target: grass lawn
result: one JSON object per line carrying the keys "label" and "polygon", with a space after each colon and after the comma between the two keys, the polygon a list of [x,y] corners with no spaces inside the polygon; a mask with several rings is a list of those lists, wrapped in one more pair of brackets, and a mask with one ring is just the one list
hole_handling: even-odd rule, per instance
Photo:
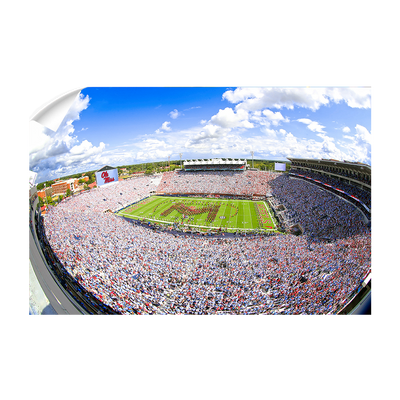
{"label": "grass lawn", "polygon": [[130,218],[156,222],[166,224],[181,224],[202,229],[217,229],[221,228],[229,231],[263,229],[261,230],[272,231],[276,230],[276,225],[268,206],[264,201],[235,200],[229,199],[220,199],[177,197],[154,196],[132,205],[117,213],[118,215]]}

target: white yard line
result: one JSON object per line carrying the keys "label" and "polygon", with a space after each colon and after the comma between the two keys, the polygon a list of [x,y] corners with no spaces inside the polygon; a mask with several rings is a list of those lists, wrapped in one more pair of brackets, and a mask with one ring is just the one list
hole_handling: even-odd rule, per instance
{"label": "white yard line", "polygon": [[264,204],[270,217],[274,227],[275,230],[276,228],[276,227],[274,219],[271,214],[268,206],[264,200],[263,202]]}
{"label": "white yard line", "polygon": [[[205,228],[210,230],[213,229],[219,229],[222,225],[216,226],[206,226],[200,225],[184,224],[184,226],[188,227],[201,228]],[[268,228],[259,228],[266,231],[272,231],[276,230],[276,226],[274,220],[269,211],[269,207],[265,204],[268,213],[274,226],[272,229]],[[255,228],[246,228],[242,227],[232,228],[228,226],[222,229],[234,230],[249,231],[253,231]],[[172,222],[161,220],[146,218],[145,217],[145,221],[158,222],[165,224],[173,225],[175,223]],[[136,215],[124,213],[119,212],[119,215],[130,217],[132,220],[132,217],[140,220],[143,219],[143,216]],[[222,200],[216,199],[222,202],[228,202],[234,200],[232,199]],[[240,200],[243,202],[248,203],[252,203],[252,201],[246,200]],[[245,215],[244,217],[244,226],[245,224]],[[198,198],[193,198],[196,200]],[[228,218],[230,218],[230,214],[229,216]],[[251,213],[250,216],[251,218]]]}
{"label": "white yard line", "polygon": [[[214,229],[219,229],[219,226],[205,226],[199,225],[185,224],[182,226],[189,227],[199,228]],[[175,222],[171,222],[160,220],[145,218],[146,221],[157,222],[168,224],[172,225]],[[232,228],[228,227],[228,230],[232,230],[251,231],[255,229],[253,228]],[[269,231],[273,231],[276,229],[260,228],[263,230]],[[140,220],[144,217],[139,217],[135,217]],[[130,214],[125,214],[128,215],[133,216]]]}

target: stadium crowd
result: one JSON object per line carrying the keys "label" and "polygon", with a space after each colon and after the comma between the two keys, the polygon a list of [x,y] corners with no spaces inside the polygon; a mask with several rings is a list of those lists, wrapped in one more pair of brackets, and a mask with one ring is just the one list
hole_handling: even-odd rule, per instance
{"label": "stadium crowd", "polygon": [[[321,165],[314,165],[316,164],[312,165],[312,169],[315,170],[323,171],[329,173],[339,174],[341,176],[349,178],[371,185],[371,176],[366,175],[365,177],[360,174],[358,174],[354,171],[344,172],[346,171],[336,171],[330,167],[329,166]],[[298,169],[296,168],[303,166],[308,167],[310,166],[303,163],[299,163],[294,161],[291,165],[292,169],[291,168],[291,172]],[[327,176],[324,174],[320,174],[320,176]],[[307,171],[303,171],[304,173]]]}
{"label": "stadium crowd", "polygon": [[116,210],[126,203],[132,203],[148,196],[155,187],[149,177],[143,177],[92,190],[62,201],[57,207],[51,207],[44,219],[46,236],[54,252],[68,273],[97,298],[117,312],[125,314],[278,314],[324,314],[337,312],[359,286],[370,269],[371,251],[371,236],[369,228],[362,223],[360,215],[347,203],[304,182],[278,174],[252,171],[243,173],[165,173],[156,191],[177,190],[188,191],[236,193],[246,189],[253,190],[248,182],[256,182],[261,186],[269,186],[275,196],[292,212],[294,218],[306,229],[303,236],[285,235],[218,238],[193,236],[175,236],[163,231],[155,231],[127,221],[105,210]]}
{"label": "stadium crowd", "polygon": [[303,175],[330,185],[336,188],[338,188],[356,197],[364,203],[367,207],[371,208],[371,193],[352,185],[350,185],[342,181],[337,178],[331,177],[325,176],[327,175],[317,173],[313,171],[304,171],[293,169],[289,171],[294,174],[298,174]]}
{"label": "stadium crowd", "polygon": [[158,192],[169,193],[198,193],[211,194],[216,193],[234,195],[242,195],[249,196],[255,194],[265,194],[269,189],[269,182],[277,176],[277,173],[266,171],[252,171],[236,172],[232,171],[198,172],[188,172],[180,171],[178,172],[168,172],[164,174],[160,184],[157,189]]}
{"label": "stadium crowd", "polygon": [[[307,234],[315,239],[321,238],[325,239],[334,240],[338,238],[351,236],[368,230],[362,220],[358,211],[348,203],[343,201],[338,201],[331,193],[309,183],[298,179],[289,179],[287,175],[283,175],[271,183],[276,203],[276,199],[286,207],[286,213],[293,224],[297,223],[301,224]],[[351,223],[346,222],[344,216],[349,217]]]}
{"label": "stadium crowd", "polygon": [[188,171],[203,171],[201,170],[219,171],[223,170],[224,171],[233,171],[238,170],[245,169],[245,165],[244,163],[242,164],[228,164],[208,165],[204,164],[196,165],[197,164],[189,165],[185,165],[185,170]]}
{"label": "stadium crowd", "polygon": [[[156,186],[152,183],[152,179],[148,177],[140,177],[132,179],[119,181],[118,183],[109,185],[105,187],[93,190],[89,192],[82,192],[76,196],[65,198],[62,203],[68,203],[68,207],[75,209],[80,212],[88,211],[101,212],[108,210],[115,211],[121,209],[134,202],[149,196],[150,192],[155,190]],[[81,196],[85,199],[82,201]]]}

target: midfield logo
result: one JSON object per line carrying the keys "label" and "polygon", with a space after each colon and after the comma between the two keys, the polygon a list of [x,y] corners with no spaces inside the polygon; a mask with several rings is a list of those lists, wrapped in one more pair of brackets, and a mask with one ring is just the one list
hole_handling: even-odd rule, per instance
{"label": "midfield logo", "polygon": [[168,216],[171,212],[175,210],[186,217],[193,216],[199,214],[208,213],[206,220],[208,222],[214,221],[220,207],[220,204],[214,205],[208,205],[199,209],[192,206],[190,208],[182,203],[178,203],[173,205],[162,213],[160,214],[163,216]]}

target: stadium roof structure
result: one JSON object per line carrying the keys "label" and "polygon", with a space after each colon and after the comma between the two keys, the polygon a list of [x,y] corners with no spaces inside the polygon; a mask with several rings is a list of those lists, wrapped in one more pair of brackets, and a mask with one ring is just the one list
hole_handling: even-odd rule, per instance
{"label": "stadium roof structure", "polygon": [[354,162],[343,160],[345,161],[341,161],[333,159],[316,159],[298,158],[286,157],[292,162],[306,163],[313,164],[317,164],[325,166],[334,166],[346,169],[354,170],[355,171],[366,174],[371,174],[371,167],[370,165],[358,162]]}
{"label": "stadium roof structure", "polygon": [[242,165],[247,163],[246,159],[242,160],[238,159],[225,160],[216,158],[214,159],[206,159],[208,160],[203,159],[184,161],[183,165],[187,166],[194,165],[208,165],[223,164],[227,165],[234,164],[238,164]]}
{"label": "stadium roof structure", "polygon": [[99,172],[110,170],[116,169],[115,167],[107,166],[108,165],[104,166],[98,170],[97,169],[96,173]]}

